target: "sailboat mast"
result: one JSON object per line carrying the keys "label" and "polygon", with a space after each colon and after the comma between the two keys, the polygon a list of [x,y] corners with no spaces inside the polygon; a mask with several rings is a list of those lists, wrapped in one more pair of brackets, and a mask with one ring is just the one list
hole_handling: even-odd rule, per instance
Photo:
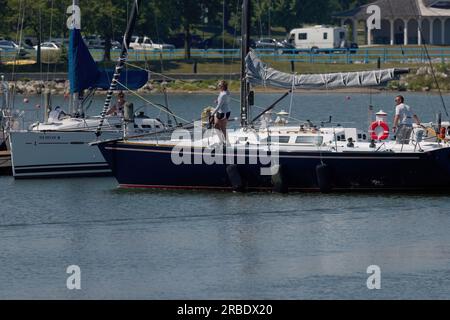
{"label": "sailboat mast", "polygon": [[[74,114],[78,111],[80,103],[79,98],[80,94],[79,92],[75,92],[71,95],[69,113]],[[73,28],[76,28],[76,26],[75,7],[78,6],[79,8],[79,0],[73,0],[72,3],[72,14],[73,18],[72,25]],[[48,117],[49,110],[45,108],[45,112],[44,119],[47,119]]]}
{"label": "sailboat mast", "polygon": [[250,24],[251,20],[250,13],[250,0],[243,0],[242,11],[242,21],[241,32],[242,36],[241,47],[241,104],[241,126],[244,127],[248,126],[249,122],[249,108],[248,99],[249,87],[248,82],[246,76],[246,64],[245,60],[250,49]]}
{"label": "sailboat mast", "polygon": [[128,50],[131,40],[132,35],[136,23],[140,8],[141,0],[134,0],[129,19],[126,31],[123,38],[122,49],[119,59],[117,63],[111,84],[106,96],[103,110],[101,114],[101,117],[99,125],[96,131],[96,135],[98,138],[101,134],[101,131],[104,121],[107,112],[110,107],[113,94],[114,90],[117,89],[119,78],[128,56]]}

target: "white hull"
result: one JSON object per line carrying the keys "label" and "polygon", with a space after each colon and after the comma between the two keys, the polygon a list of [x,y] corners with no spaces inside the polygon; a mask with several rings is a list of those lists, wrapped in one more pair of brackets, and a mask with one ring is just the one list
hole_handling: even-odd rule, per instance
{"label": "white hull", "polygon": [[[89,176],[94,176],[111,175],[111,170],[97,147],[88,145],[97,139],[94,132],[54,132],[22,131],[22,132],[10,132],[11,144],[11,155],[13,172],[14,178],[41,178]],[[111,139],[120,137],[122,133],[116,132],[102,132],[102,139]]]}

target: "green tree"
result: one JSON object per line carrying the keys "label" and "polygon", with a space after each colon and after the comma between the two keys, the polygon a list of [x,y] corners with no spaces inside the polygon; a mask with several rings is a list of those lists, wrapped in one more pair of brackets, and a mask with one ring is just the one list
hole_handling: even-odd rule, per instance
{"label": "green tree", "polygon": [[45,40],[61,36],[64,24],[65,27],[65,10],[61,10],[65,1],[37,0],[7,0],[5,8],[6,15],[3,22],[11,32],[10,36],[17,39],[19,34],[26,35],[32,35],[37,38],[38,45],[37,56],[37,63],[41,64],[41,55],[40,44]]}
{"label": "green tree", "polygon": [[210,2],[206,0],[155,0],[158,7],[166,6],[165,12],[169,12],[170,14],[163,18],[167,18],[173,30],[180,26],[183,30],[184,34],[185,50],[185,59],[191,59],[191,31],[192,25],[200,23],[204,7],[210,7]]}
{"label": "green tree", "polygon": [[110,0],[108,1],[90,1],[87,6],[80,5],[81,13],[81,27],[84,34],[95,34],[100,36],[105,40],[104,55],[104,61],[111,61],[111,41],[115,38],[121,39],[124,32],[127,19],[127,13],[131,8],[131,2],[129,3],[119,0]]}

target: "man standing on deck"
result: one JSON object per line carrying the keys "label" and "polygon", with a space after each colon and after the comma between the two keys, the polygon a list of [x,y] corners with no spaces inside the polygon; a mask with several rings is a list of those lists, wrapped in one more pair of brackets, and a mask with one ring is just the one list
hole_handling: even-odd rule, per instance
{"label": "man standing on deck", "polygon": [[413,129],[413,119],[420,126],[420,121],[417,115],[412,112],[411,107],[405,104],[404,101],[405,100],[403,96],[399,95],[395,99],[396,104],[395,115],[394,119],[393,132],[396,133],[396,142],[399,144],[408,144],[410,139],[411,134]]}
{"label": "man standing on deck", "polygon": [[107,111],[107,115],[121,116],[122,118],[124,111],[124,107],[126,102],[125,98],[125,95],[121,90],[118,95],[118,98],[116,103]]}
{"label": "man standing on deck", "polygon": [[217,100],[217,106],[213,113],[214,117],[214,127],[222,132],[224,136],[224,141],[227,142],[227,128],[228,120],[230,117],[231,113],[229,105],[231,99],[230,94],[228,90],[228,85],[226,81],[222,80],[218,84],[218,88],[220,89],[220,93]]}

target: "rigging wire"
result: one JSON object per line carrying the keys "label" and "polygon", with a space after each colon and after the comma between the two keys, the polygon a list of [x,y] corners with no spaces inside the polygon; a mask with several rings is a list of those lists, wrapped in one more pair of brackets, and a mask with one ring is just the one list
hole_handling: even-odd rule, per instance
{"label": "rigging wire", "polygon": [[[433,79],[435,83],[438,90],[442,105],[443,109],[445,113],[448,118],[450,117],[447,109],[445,101],[443,97],[441,88],[435,72],[434,66],[425,40],[422,28],[422,23],[420,13],[420,9],[418,6],[417,1],[413,0],[414,4],[413,5],[416,12],[416,16],[418,20],[418,32],[419,32],[422,39],[425,54],[429,62]],[[388,2],[391,12],[392,17],[395,17],[394,12],[391,0],[388,0]],[[403,56],[405,56],[403,45],[401,45],[401,48]],[[409,35],[403,35],[407,37]],[[431,43],[432,39],[430,39]]]}
{"label": "rigging wire", "polygon": [[[21,36],[24,24],[25,8],[24,1],[20,0],[19,1],[19,14],[17,24],[16,38],[16,42],[17,44],[19,38],[19,47],[17,52],[14,57],[13,61],[12,74],[12,75],[11,79],[13,83],[15,80],[15,68],[17,60],[17,58],[20,52],[21,46]],[[13,86],[12,95],[12,105],[11,109],[14,109],[15,104],[16,86]]]}
{"label": "rigging wire", "polygon": [[[49,41],[52,41],[53,22],[53,14],[54,0],[51,1],[50,22],[49,37]],[[50,61],[48,61],[47,68],[47,74],[46,79],[47,83],[49,81],[50,73]],[[53,57],[49,51],[48,56],[49,59]]]}
{"label": "rigging wire", "polygon": [[[237,42],[237,33],[238,23],[239,23],[238,19],[235,19],[234,28],[233,26],[234,31],[233,38],[233,45],[232,50],[236,49]],[[235,58],[234,54],[231,54],[231,62],[229,68],[229,80],[231,83],[232,79],[232,74]],[[236,0],[236,16],[240,16],[240,0]]]}
{"label": "rigging wire", "polygon": [[163,112],[175,117],[184,122],[189,123],[189,121],[168,111],[156,104],[147,99],[141,95],[136,91],[129,88],[124,84],[119,81],[116,82],[121,86],[122,86],[128,91],[148,104],[156,108],[162,112]]}
{"label": "rigging wire", "polygon": [[225,0],[223,0],[223,8],[222,27],[222,47],[223,57],[222,61],[223,65],[222,69],[223,71],[223,78],[225,78],[225,13],[226,7],[225,9],[226,4]]}

